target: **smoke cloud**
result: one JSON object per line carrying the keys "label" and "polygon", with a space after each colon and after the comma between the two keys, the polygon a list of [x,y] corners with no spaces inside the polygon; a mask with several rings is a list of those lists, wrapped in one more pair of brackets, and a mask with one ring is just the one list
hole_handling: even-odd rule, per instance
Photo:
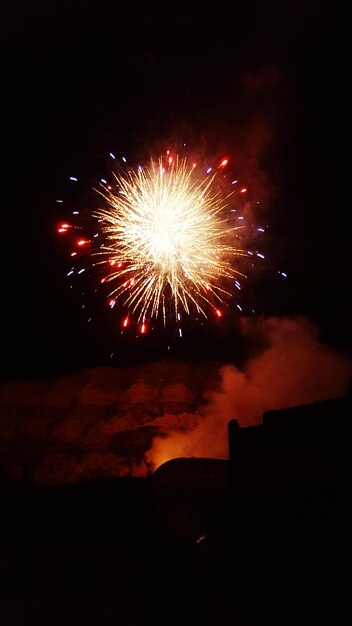
{"label": "smoke cloud", "polygon": [[108,476],[145,476],[169,459],[184,456],[228,458],[227,430],[229,420],[236,419],[242,427],[259,424],[265,411],[324,400],[346,395],[352,370],[352,357],[319,342],[318,330],[305,317],[283,318],[242,319],[243,337],[256,341],[257,351],[241,369],[233,364],[164,361],[131,368],[97,368],[59,379],[43,381],[13,380],[0,385],[0,449],[2,461],[1,472],[14,477],[25,477],[40,483],[59,484],[85,479]]}
{"label": "smoke cloud", "polygon": [[228,457],[227,426],[230,419],[236,419],[242,427],[261,423],[264,411],[325,400],[331,398],[346,395],[349,378],[352,372],[352,362],[350,357],[336,352],[327,346],[319,343],[317,330],[310,321],[302,317],[296,318],[272,318],[254,322],[246,320],[242,323],[244,332],[258,332],[258,323],[262,326],[266,345],[262,353],[249,360],[242,371],[232,365],[224,365],[219,371],[221,381],[218,389],[207,389],[204,394],[208,401],[202,412],[202,419],[196,423],[192,421],[185,422],[188,426],[186,432],[180,432],[177,426],[174,433],[169,431],[166,438],[158,436],[154,439],[152,448],[148,452],[148,459],[157,464],[173,456],[185,456]]}

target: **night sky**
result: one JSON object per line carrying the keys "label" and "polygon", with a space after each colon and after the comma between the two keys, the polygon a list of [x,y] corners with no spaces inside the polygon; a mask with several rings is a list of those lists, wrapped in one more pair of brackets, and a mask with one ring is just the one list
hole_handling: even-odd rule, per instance
{"label": "night sky", "polygon": [[[85,323],[78,294],[68,288],[65,249],[55,230],[60,217],[55,200],[66,191],[70,174],[88,181],[105,174],[109,151],[137,158],[149,150],[155,154],[172,142],[186,141],[198,150],[237,159],[242,179],[261,199],[259,219],[270,225],[266,242],[271,262],[253,284],[257,310],[265,315],[309,315],[317,324],[323,340],[340,349],[351,350],[351,308],[350,291],[351,245],[348,218],[350,212],[348,119],[351,103],[349,22],[343,4],[318,2],[232,3],[232,7],[193,3],[63,2],[7,2],[1,16],[2,132],[2,350],[1,371],[3,376],[36,376],[96,365],[128,365],[153,359],[172,358],[229,361],[242,351],[237,332],[226,324],[187,329],[182,342],[158,332],[136,340],[113,331],[111,318],[102,313],[93,330]],[[277,268],[288,273],[287,281],[277,280]]]}

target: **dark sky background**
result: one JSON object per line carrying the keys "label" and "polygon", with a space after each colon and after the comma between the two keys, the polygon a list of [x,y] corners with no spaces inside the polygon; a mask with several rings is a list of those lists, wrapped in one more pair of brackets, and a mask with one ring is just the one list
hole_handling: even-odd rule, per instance
{"label": "dark sky background", "polygon": [[[1,371],[3,376],[35,376],[100,364],[126,365],[170,356],[174,358],[228,361],[241,351],[240,340],[227,325],[190,328],[182,341],[155,332],[137,340],[112,332],[111,319],[104,317],[92,330],[84,323],[78,295],[67,285],[67,263],[62,244],[55,231],[59,215],[56,202],[72,173],[88,179],[105,169],[109,152],[138,156],[147,149],[153,152],[170,140],[184,138],[198,148],[238,156],[242,176],[263,200],[260,218],[271,224],[267,242],[272,266],[258,278],[255,288],[257,310],[267,315],[308,315],[318,324],[322,340],[344,350],[351,350],[351,326],[350,273],[351,266],[349,140],[348,134],[351,105],[350,44],[346,6],[335,2],[249,2],[214,5],[191,3],[63,2],[11,2],[2,8],[1,27],[2,139],[2,342]],[[277,280],[276,268],[287,271],[287,281]]]}

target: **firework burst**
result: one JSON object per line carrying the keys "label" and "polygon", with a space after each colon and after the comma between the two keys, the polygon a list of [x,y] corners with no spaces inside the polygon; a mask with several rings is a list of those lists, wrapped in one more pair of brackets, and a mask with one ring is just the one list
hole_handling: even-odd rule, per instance
{"label": "firework burst", "polygon": [[[246,278],[247,257],[252,268],[254,255],[264,258],[261,252],[249,250],[245,242],[248,238],[248,225],[245,220],[247,188],[239,185],[224,173],[229,161],[225,157],[214,167],[202,167],[184,157],[173,157],[168,150],[165,156],[150,160],[147,165],[131,168],[126,165],[126,159],[122,156],[123,166],[115,169],[110,180],[101,177],[99,186],[95,189],[94,208],[83,213],[89,217],[85,227],[81,222],[76,225],[69,221],[59,224],[58,233],[72,233],[70,239],[74,246],[71,254],[73,265],[67,273],[70,278],[85,272],[89,284],[101,285],[109,307],[123,309],[121,325],[124,331],[133,319],[138,323],[140,335],[146,333],[149,320],[162,318],[164,325],[173,320],[179,322],[183,313],[193,317],[208,317],[209,312],[221,319],[224,305],[233,302],[234,292],[241,289],[242,278]],[[263,228],[254,227],[255,232],[264,232]],[[77,176],[69,179],[77,185]],[[242,309],[235,297],[237,309]],[[73,210],[72,214],[79,215],[79,210]]]}
{"label": "firework burst", "polygon": [[185,159],[173,161],[170,156],[166,168],[161,158],[156,162],[152,161],[148,167],[128,171],[126,175],[116,175],[116,191],[103,189],[100,193],[106,201],[106,206],[96,211],[95,216],[99,221],[105,245],[95,253],[101,258],[96,262],[109,270],[104,279],[111,287],[109,298],[122,298],[125,306],[141,320],[157,317],[162,313],[165,321],[167,310],[172,308],[176,317],[181,309],[189,314],[193,306],[205,317],[207,305],[213,306],[232,294],[223,285],[229,279],[233,279],[240,274],[235,265],[236,258],[248,253],[230,244],[235,234],[242,226],[231,227],[224,216],[228,198],[224,198],[215,183],[216,175],[199,176]]}

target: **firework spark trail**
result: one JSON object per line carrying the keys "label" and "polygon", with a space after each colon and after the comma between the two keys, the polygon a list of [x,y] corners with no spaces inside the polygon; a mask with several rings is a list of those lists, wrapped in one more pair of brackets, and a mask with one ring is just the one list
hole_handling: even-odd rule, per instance
{"label": "firework spark trail", "polygon": [[117,191],[103,187],[98,191],[108,204],[94,213],[99,222],[104,244],[94,254],[102,257],[96,264],[110,267],[103,280],[114,285],[108,297],[117,299],[124,295],[124,304],[143,321],[147,315],[156,318],[162,311],[165,319],[165,306],[172,306],[176,317],[180,308],[190,314],[192,305],[206,317],[206,304],[212,306],[231,294],[226,285],[226,280],[244,275],[234,266],[235,258],[248,255],[247,251],[231,245],[237,231],[244,226],[230,227],[226,214],[229,195],[224,198],[216,182],[216,173],[211,175],[201,175],[183,159],[169,160],[166,167],[161,157],[157,162],[151,160],[149,167],[128,170],[127,174],[115,175]]}

